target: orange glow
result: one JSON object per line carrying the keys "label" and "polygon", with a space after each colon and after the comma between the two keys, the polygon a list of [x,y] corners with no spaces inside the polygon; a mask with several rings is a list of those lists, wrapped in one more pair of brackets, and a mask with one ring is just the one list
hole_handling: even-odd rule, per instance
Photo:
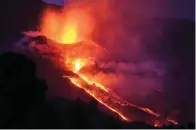
{"label": "orange glow", "polygon": [[[109,102],[104,102],[104,97],[101,97],[99,94],[99,92],[95,93],[97,92],[93,92],[93,90],[88,89],[81,84],[80,81],[74,78],[69,78],[73,84],[74,84],[80,88],[84,89],[88,94],[95,98],[98,102],[102,104],[108,108],[112,111],[118,114],[122,119],[126,121],[130,121],[128,118],[119,111],[114,108],[112,108],[110,104],[107,103]],[[103,90],[102,89],[100,86],[101,89],[99,90]],[[104,90],[104,92],[108,92],[106,91]]]}
{"label": "orange glow", "polygon": [[[91,41],[91,34],[93,30],[94,26],[94,22],[89,12],[81,9],[75,8],[71,8],[67,9],[62,12],[57,12],[53,10],[48,10],[50,9],[45,10],[44,14],[41,20],[41,33],[48,38],[60,44],[74,44],[69,46],[58,46],[56,43],[56,50],[52,50],[63,56],[63,58],[61,57],[56,61],[58,65],[61,64],[59,61],[63,61],[63,69],[69,69],[79,77],[63,76],[68,78],[76,86],[82,89],[91,96],[95,98],[98,102],[102,104],[112,111],[120,116],[123,120],[128,121],[132,121],[132,115],[130,115],[130,108],[135,108],[143,111],[152,116],[157,118],[160,117],[160,114],[154,112],[148,108],[141,107],[137,105],[128,102],[122,99],[115,93],[103,83],[108,79],[102,78],[99,81],[99,82],[92,77],[88,76],[88,75],[81,72],[82,67],[88,67],[89,63],[90,65],[92,60],[94,64],[99,55],[105,55],[102,53],[106,50],[99,46],[94,42],[88,42]],[[78,43],[76,47],[74,43]],[[90,70],[88,73],[92,73]]]}
{"label": "orange glow", "polygon": [[[160,115],[154,112],[148,108],[143,108],[141,107],[130,103],[122,100],[120,97],[110,90],[103,85],[95,81],[91,80],[88,80],[91,78],[89,78],[84,75],[79,73],[79,71],[82,67],[84,64],[81,59],[77,59],[74,63],[75,68],[73,68],[74,72],[78,74],[80,78],[76,78],[68,77],[72,83],[79,87],[80,88],[84,89],[87,93],[93,97],[99,102],[108,108],[112,111],[118,114],[123,120],[127,121],[131,121],[131,119],[126,116],[123,112],[122,107],[125,109],[129,110],[130,107],[132,107],[145,111],[145,112],[154,116],[159,117]],[[112,101],[114,102],[109,102]]]}
{"label": "orange glow", "polygon": [[[80,9],[68,10],[60,13],[50,9],[46,9],[48,10],[45,10],[43,16],[41,20],[41,26],[40,28],[42,33],[49,38],[62,44],[71,44],[76,43],[85,39],[89,38],[91,33],[93,29],[93,22],[90,15],[84,11]],[[88,26],[83,26],[86,25]]]}
{"label": "orange glow", "polygon": [[170,119],[168,119],[166,120],[176,125],[179,123],[177,122],[176,121],[171,119]]}
{"label": "orange glow", "polygon": [[154,127],[160,127],[161,125],[159,121],[155,121],[154,123]]}
{"label": "orange glow", "polygon": [[79,74],[80,77],[90,85],[95,85],[93,86],[98,87],[107,92],[108,92],[108,89],[104,87],[104,86],[99,83],[95,81],[92,81],[88,80],[88,78],[81,74]]}
{"label": "orange glow", "polygon": [[65,34],[64,32],[60,38],[60,42],[62,43],[66,43],[70,44],[76,42],[78,41],[76,40],[79,40],[77,36],[77,32],[78,34],[76,27],[77,26],[73,23],[71,24],[67,23],[69,24],[64,26],[66,27],[63,29],[65,33],[66,32]]}
{"label": "orange glow", "polygon": [[86,64],[79,59],[75,59],[77,60],[74,62],[74,72],[76,73]]}

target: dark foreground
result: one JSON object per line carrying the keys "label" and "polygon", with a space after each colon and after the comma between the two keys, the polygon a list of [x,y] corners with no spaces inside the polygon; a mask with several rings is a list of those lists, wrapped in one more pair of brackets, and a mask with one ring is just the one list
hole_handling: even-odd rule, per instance
{"label": "dark foreground", "polygon": [[[35,75],[36,69],[35,64],[24,56],[18,54],[8,53],[0,56],[0,104],[0,128],[155,128],[153,127],[141,122],[133,122],[128,124],[113,118],[104,113],[99,111],[96,106],[96,102],[94,100],[89,104],[87,104],[78,99],[77,101],[71,101],[63,99],[57,99],[51,103],[46,100],[45,95],[47,88],[45,81],[38,79]],[[181,108],[184,113],[179,119],[187,121],[187,117],[191,116],[192,120],[194,113],[195,99],[194,101],[195,93],[195,75],[194,70],[195,66],[194,62],[195,58],[194,55],[195,39],[195,22],[183,20],[170,20],[166,19],[164,20],[154,20],[153,25],[155,25],[160,22],[166,24],[167,30],[161,45],[157,55],[160,55],[168,61],[171,65],[171,73],[167,79],[173,83],[169,87],[172,98],[169,98],[169,102],[174,97],[173,92],[176,93],[175,97],[183,97],[183,100],[178,100]],[[17,40],[19,34],[25,30],[33,30],[37,25],[43,8],[47,5],[39,0],[22,0],[12,1],[6,0],[1,5],[1,23],[0,21],[1,28],[0,33],[1,45],[0,49],[3,50],[2,46],[7,45],[7,44]],[[187,123],[187,125],[181,126],[169,126],[166,128],[195,128],[195,124]],[[191,96],[184,100],[185,95]],[[150,31],[157,26],[151,26]],[[146,29],[142,28],[142,32]],[[150,24],[153,23],[150,19]],[[145,20],[144,23],[148,23]],[[193,99],[190,102],[189,99]],[[54,8],[59,8],[55,6]]]}
{"label": "dark foreground", "polygon": [[[156,128],[146,124],[142,122],[136,122],[126,123],[112,117],[103,112],[99,111],[97,107],[96,108],[97,102],[93,99],[88,105],[79,99],[75,101],[73,101],[62,99],[57,99],[52,102],[48,102],[46,98],[45,94],[47,87],[44,80],[40,80],[35,76],[36,70],[36,66],[34,62],[23,55],[10,52],[9,53],[5,53],[0,56],[0,79],[1,77],[0,86],[1,91],[0,97],[0,101],[1,105],[0,110],[0,128],[109,128]],[[184,126],[179,125],[175,126],[172,125],[168,126],[164,126],[161,128],[195,128],[195,125],[193,123],[189,123]]]}

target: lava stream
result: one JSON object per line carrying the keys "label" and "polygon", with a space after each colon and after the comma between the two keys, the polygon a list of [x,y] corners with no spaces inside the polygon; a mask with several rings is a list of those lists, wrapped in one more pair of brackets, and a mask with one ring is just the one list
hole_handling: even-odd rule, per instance
{"label": "lava stream", "polygon": [[[95,86],[97,86],[96,88],[93,86],[95,85],[85,84],[84,86],[81,80],[76,78],[69,78],[73,84],[74,84],[80,88],[84,89],[87,93],[93,97],[99,102],[111,110],[119,115],[122,119],[126,121],[130,121],[131,120],[127,117],[123,115],[119,109],[119,106],[120,108],[121,104],[115,104],[115,102],[112,102],[111,103],[110,105],[108,101],[111,100],[111,101],[115,99],[112,99],[104,89],[101,89],[101,87],[98,87],[96,84]],[[88,83],[87,81],[86,83]],[[113,106],[112,104],[113,103]]]}
{"label": "lava stream", "polygon": [[[94,31],[96,23],[97,23],[95,18],[92,12],[94,10],[89,10],[89,8],[81,8],[73,6],[72,8],[65,9],[63,13],[61,12],[55,11],[48,9],[45,10],[41,22],[41,33],[47,38],[52,40],[55,44],[52,42],[48,42],[50,46],[54,47],[54,49],[48,50],[54,53],[59,55],[58,60],[54,62],[59,65],[63,64],[61,69],[64,70],[68,68],[77,75],[76,77],[70,76],[72,77],[63,76],[68,78],[74,84],[78,87],[82,89],[97,100],[99,102],[108,108],[112,111],[118,114],[123,120],[128,121],[133,121],[134,117],[131,114],[130,110],[134,109],[135,110],[141,110],[146,113],[153,116],[153,118],[159,118],[160,114],[154,112],[148,108],[144,108],[134,104],[132,104],[122,99],[115,93],[107,87],[103,86],[101,81],[97,82],[85,75],[79,72],[81,68],[85,67],[90,64],[87,59],[92,57],[98,60],[101,53],[104,57],[106,51],[108,55],[108,51],[104,48],[93,42],[88,42],[92,40],[92,32]],[[42,51],[44,52],[48,49],[44,49]],[[87,24],[89,26],[83,26]],[[171,120],[166,120],[171,122]],[[66,62],[63,61],[66,59]]]}
{"label": "lava stream", "polygon": [[[79,73],[79,71],[85,64],[82,60],[78,59],[76,61],[75,59],[74,65],[73,72],[77,74],[79,76],[75,77],[66,77],[71,80],[70,81],[78,87],[84,90],[91,96],[95,98],[98,102],[102,104],[108,108],[112,111],[116,113],[124,120],[129,122],[135,120],[133,119],[132,119],[130,114],[130,110],[134,108],[141,110],[151,115],[156,119],[160,117],[160,114],[154,112],[150,109],[148,108],[144,108],[134,104],[132,104],[126,101],[121,99],[118,95],[108,88],[107,88],[103,85],[97,82],[90,80],[84,75]],[[174,124],[179,124],[175,121],[170,119],[167,119],[165,120]],[[157,120],[155,120],[155,126]]]}
{"label": "lava stream", "polygon": [[[84,90],[91,96],[95,98],[98,102],[102,104],[112,111],[118,114],[124,121],[128,121],[128,122],[136,120],[132,117],[130,110],[134,108],[138,110],[138,109],[143,111],[153,116],[153,120],[155,118],[159,118],[160,116],[160,114],[154,112],[148,108],[144,108],[134,104],[132,104],[120,98],[120,96],[119,96],[111,90],[112,89],[107,88],[99,82],[94,81],[90,78],[84,75],[79,72],[81,69],[89,64],[89,61],[82,58],[66,57],[66,53],[60,49],[61,47],[60,48],[55,45],[57,47],[53,48],[52,47],[53,52],[58,54],[61,55],[62,55],[62,57],[58,57],[58,60],[55,60],[55,63],[61,64],[59,60],[60,59],[66,59],[66,60],[61,67],[64,66],[69,66],[71,63],[70,70],[77,75],[76,77],[72,76],[62,76],[68,78],[74,84],[78,87]],[[173,120],[169,119],[167,119],[165,120],[174,124],[177,124],[177,122]],[[50,49],[48,48],[40,48],[43,52],[43,50],[47,52],[47,49],[50,53]],[[38,47],[39,49],[39,46],[35,46],[33,47]],[[65,48],[62,49],[65,50]],[[64,69],[66,68],[61,68]]]}
{"label": "lava stream", "polygon": [[99,102],[108,108],[112,111],[118,114],[123,120],[127,121],[131,121],[130,117],[126,115],[132,107],[132,108],[136,108],[141,110],[156,117],[159,117],[160,115],[154,112],[148,108],[143,108],[139,106],[135,105],[123,100],[116,94],[111,90],[99,83],[94,81],[90,81],[87,77],[79,73],[79,71],[85,64],[79,59],[77,59],[76,61],[75,59],[73,71],[79,76],[77,77],[68,77],[72,83],[76,85],[78,87],[84,89],[87,93],[93,97]]}

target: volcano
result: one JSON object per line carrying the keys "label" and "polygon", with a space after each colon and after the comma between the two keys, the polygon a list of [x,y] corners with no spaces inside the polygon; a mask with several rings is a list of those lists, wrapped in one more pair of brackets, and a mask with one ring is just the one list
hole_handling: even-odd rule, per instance
{"label": "volcano", "polygon": [[[70,87],[74,92],[79,89],[81,93],[86,93],[90,95],[90,97],[97,98],[93,96],[99,97],[99,102],[115,115],[120,117],[123,121],[127,121],[139,120],[144,121],[157,126],[157,122],[164,122],[163,124],[168,121],[176,123],[170,119],[167,119],[167,117],[162,117],[162,114],[157,113],[150,109],[150,107],[147,109],[145,105],[136,105],[137,103],[132,104],[124,99],[124,98],[118,95],[118,91],[113,90],[112,86],[108,86],[104,84],[110,78],[104,77],[98,77],[101,75],[107,73],[115,73],[115,68],[102,68],[101,65],[103,61],[108,62],[108,60],[113,61],[117,59],[118,55],[111,55],[111,53],[98,44],[90,40],[84,39],[86,40],[77,39],[77,41],[70,44],[70,43],[59,42],[60,40],[64,41],[67,39],[61,39],[55,38],[48,36],[44,36],[45,38],[40,41],[39,40],[31,41],[30,44],[28,42],[28,50],[32,55],[43,58],[48,60],[61,72],[61,76],[62,80],[68,80],[72,83]],[[167,58],[172,64],[170,69],[171,69],[173,75],[167,75],[167,81],[174,81],[174,84],[169,84],[168,90],[171,95],[168,101],[178,100],[176,92],[177,93],[182,90],[183,92],[178,95],[184,95],[184,92],[189,93],[190,86],[194,86],[192,81],[194,81],[193,77],[186,70],[193,72],[191,68],[194,65],[193,60],[194,56],[192,54],[194,46],[188,43],[192,43],[194,28],[193,30],[194,23],[180,20],[176,20],[166,19],[164,20],[160,19],[152,20],[146,19],[139,22],[146,23],[153,25],[145,28],[147,26],[139,26],[139,30],[137,30],[139,33],[144,32],[150,35],[149,31],[160,27],[157,23],[166,23],[169,28],[165,38],[163,41],[159,40],[160,42],[164,42],[164,44],[156,44],[159,48],[157,54]],[[107,40],[113,42],[109,37],[111,33],[104,30],[105,28],[101,27],[98,29],[102,32],[99,34],[102,38],[104,34],[104,36]],[[183,112],[187,114],[189,110],[187,106],[182,104],[190,103],[185,101],[181,103],[179,99],[179,106],[183,106]],[[153,47],[152,45],[146,47],[149,48],[148,54],[153,55],[151,49]],[[55,27],[55,21],[53,24],[49,24],[48,26]],[[64,28],[59,25],[59,32],[63,32],[61,28]],[[156,102],[152,102],[151,104],[158,105],[157,99]],[[166,115],[176,108],[169,108],[170,110]],[[55,76],[53,76],[54,79],[50,78],[50,80],[55,82]],[[54,84],[52,90],[57,90]],[[183,89],[184,84],[189,88]],[[49,72],[50,68],[43,68]],[[169,47],[173,46],[172,50],[167,48]],[[179,118],[186,120],[183,116]],[[84,25],[87,24],[84,22],[80,22]],[[107,97],[102,100],[100,97]],[[10,29],[7,29],[10,34],[11,26]],[[144,42],[149,40],[144,38]],[[176,56],[178,62],[174,63],[176,60]],[[176,94],[173,97],[173,91]],[[154,39],[154,35],[152,39],[152,43]],[[191,95],[195,91],[191,91]],[[130,24],[127,19],[127,24]],[[104,45],[104,42],[99,42]],[[184,43],[187,43],[185,48]],[[172,67],[173,63],[176,64]],[[120,115],[118,112],[115,111],[120,111]],[[132,28],[127,30],[133,30]],[[19,31],[25,31],[23,29]],[[72,33],[75,31],[71,31],[71,35]],[[53,75],[52,71],[50,75]],[[99,93],[96,96],[96,92]],[[112,110],[113,107],[116,110]],[[193,115],[190,111],[190,115]],[[50,34],[50,28],[49,32],[47,33]],[[134,24],[133,26],[137,28]],[[111,106],[106,105],[110,104]],[[170,30],[174,29],[174,31]],[[175,50],[175,52],[171,51]],[[82,88],[79,86],[83,86]]]}
{"label": "volcano", "polygon": [[[28,44],[27,49],[32,53],[37,53],[36,56],[44,58],[52,62],[53,65],[57,67],[61,72],[62,76],[65,80],[69,80],[73,84],[72,87],[77,87],[83,90],[92,97],[109,110],[118,116],[123,120],[127,122],[134,121],[142,121],[152,125],[155,125],[158,120],[160,124],[167,124],[170,122],[176,124],[178,123],[171,119],[164,118],[158,113],[154,112],[151,109],[133,104],[123,99],[118,95],[113,90],[106,86],[102,85],[100,79],[98,82],[93,76],[105,71],[99,65],[102,60],[101,59],[98,54],[102,54],[109,58],[110,56],[108,52],[103,48],[99,45],[93,42],[85,41],[78,42],[73,44],[62,44],[54,41],[45,37],[41,37],[45,40],[36,39],[37,36]],[[33,34],[25,33],[29,36],[34,36]],[[83,53],[84,49],[86,52]]]}

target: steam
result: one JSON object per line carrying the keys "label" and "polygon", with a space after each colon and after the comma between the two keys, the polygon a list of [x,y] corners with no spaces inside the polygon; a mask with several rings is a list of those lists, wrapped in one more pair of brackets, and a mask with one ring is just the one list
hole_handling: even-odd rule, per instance
{"label": "steam", "polygon": [[[152,96],[155,92],[160,94],[164,91],[161,89],[164,89],[163,82],[164,77],[167,73],[166,67],[162,65],[162,66],[159,64],[163,64],[155,61],[146,61],[144,62],[140,62],[136,63],[132,62],[133,63],[118,62],[120,63],[112,62],[102,63],[99,65],[99,69],[98,73],[91,75],[90,73],[88,77],[93,77],[93,80],[100,82],[104,85],[108,87],[115,92],[125,99],[133,103],[145,105],[143,104],[147,97]],[[108,79],[106,80],[103,79]]]}
{"label": "steam", "polygon": [[[143,22],[146,20],[133,12],[138,12],[137,3],[136,1],[127,0],[123,0],[120,2],[116,0],[109,1],[105,0],[90,1],[86,0],[87,1],[76,1],[70,4],[67,8],[81,8],[89,13],[93,17],[95,26],[92,35],[92,40],[105,48],[110,52],[110,58],[105,60],[104,62],[99,62],[99,67],[103,70],[114,70],[110,73],[106,73],[101,71],[97,74],[92,76],[97,80],[101,80],[100,76],[109,80],[105,81],[104,85],[108,86],[113,89],[117,92],[122,96],[128,99],[136,102],[141,101],[147,97],[153,94],[158,90],[159,92],[164,90],[163,81],[164,83],[164,77],[167,73],[167,67],[166,63],[162,60],[156,57],[156,50],[159,43],[162,39],[163,29],[164,25],[155,25],[152,20],[151,24]],[[152,12],[145,12],[145,15],[151,15]],[[99,54],[105,57],[105,54]]]}
{"label": "steam", "polygon": [[[143,24],[143,18],[139,18],[133,13],[135,8],[132,9],[132,2],[129,0],[122,0],[122,2],[116,2],[119,0],[99,0],[93,1],[86,0],[82,1],[76,1],[68,5],[63,11],[71,9],[80,9],[87,13],[91,15],[93,21],[93,25],[91,35],[88,34],[90,40],[91,40],[98,44],[104,48],[109,52],[108,56],[104,53],[99,54],[104,60],[100,59],[96,62],[98,62],[99,71],[95,74],[86,73],[96,81],[101,81],[101,83],[109,88],[114,91],[122,97],[131,102],[136,104],[145,106],[147,98],[150,97],[156,93],[162,93],[164,89],[164,79],[167,73],[167,64],[162,60],[153,55],[156,54],[156,48],[158,45],[160,40],[162,40],[162,35],[163,31],[162,26],[158,25],[150,24]],[[41,48],[37,45],[33,45],[33,47],[38,47],[42,53],[46,51],[50,52],[54,52],[54,50],[45,49]],[[157,100],[160,104],[163,102]],[[127,10],[128,6],[131,10]],[[111,70],[111,72],[105,72]],[[101,80],[106,79],[108,80]]]}

